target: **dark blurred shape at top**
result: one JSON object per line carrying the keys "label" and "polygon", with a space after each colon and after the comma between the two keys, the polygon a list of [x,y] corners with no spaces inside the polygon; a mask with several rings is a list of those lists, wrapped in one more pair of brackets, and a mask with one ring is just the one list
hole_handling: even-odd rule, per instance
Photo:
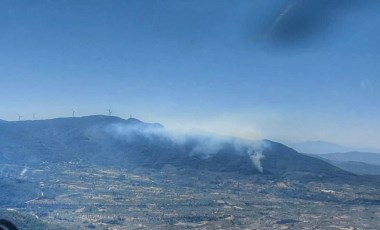
{"label": "dark blurred shape at top", "polygon": [[328,32],[328,28],[346,14],[353,13],[360,7],[369,5],[375,1],[370,0],[288,0],[278,9],[274,15],[270,15],[267,20],[261,21],[263,22],[263,26],[259,33],[259,40],[278,45],[293,45],[311,41],[319,38]]}

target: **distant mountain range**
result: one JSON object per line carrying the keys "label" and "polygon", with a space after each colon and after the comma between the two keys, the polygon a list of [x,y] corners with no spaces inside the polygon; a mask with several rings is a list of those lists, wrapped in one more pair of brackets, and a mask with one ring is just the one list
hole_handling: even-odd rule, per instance
{"label": "distant mountain range", "polygon": [[292,148],[301,153],[312,154],[324,154],[334,153],[355,152],[380,152],[380,150],[368,148],[359,148],[349,147],[330,142],[319,140],[318,141],[314,141],[294,142],[285,142],[285,144]]}
{"label": "distant mountain range", "polygon": [[328,161],[330,163],[334,165],[347,171],[354,172],[352,173],[359,174],[376,175],[380,175],[380,153],[354,152],[346,152],[344,153],[337,153],[323,154],[315,155]]}
{"label": "distant mountain range", "polygon": [[118,117],[97,115],[77,118],[61,118],[48,120],[7,122],[0,122],[0,159],[3,163],[24,164],[37,164],[44,162],[78,161],[89,164],[112,165],[127,167],[148,167],[161,168],[168,164],[177,167],[188,167],[197,169],[224,172],[234,172],[247,175],[252,174],[262,174],[285,178],[306,179],[341,178],[352,178],[354,175],[338,168],[320,159],[302,154],[284,145],[267,140],[252,142],[236,139],[193,135],[183,136],[174,135],[167,132],[163,126],[157,123],[145,123],[136,119],[129,119],[125,120]]}
{"label": "distant mountain range", "polygon": [[380,166],[380,153],[357,152],[340,152],[342,153],[338,153],[320,154],[319,156],[326,159],[333,161],[346,162],[360,162],[368,164],[376,165]]}
{"label": "distant mountain range", "polygon": [[359,151],[355,151],[355,148],[346,147],[334,143],[323,141],[305,141],[307,142],[290,143],[286,143],[297,151],[306,154],[317,157],[326,161],[335,166],[347,171],[360,175],[380,175],[380,154],[378,153],[367,152]]}
{"label": "distant mountain range", "polygon": [[313,154],[323,154],[339,152],[347,152],[356,150],[353,148],[343,146],[333,143],[324,141],[307,141],[303,142],[296,142],[290,143],[292,142],[286,143],[286,144],[297,151],[302,153]]}

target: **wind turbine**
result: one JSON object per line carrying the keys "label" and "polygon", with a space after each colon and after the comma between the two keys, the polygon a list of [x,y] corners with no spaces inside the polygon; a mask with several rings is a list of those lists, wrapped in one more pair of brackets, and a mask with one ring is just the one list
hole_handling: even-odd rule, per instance
{"label": "wind turbine", "polygon": [[18,121],[21,121],[22,116],[19,114],[18,115]]}
{"label": "wind turbine", "polygon": [[75,110],[72,110],[72,117],[75,117]]}
{"label": "wind turbine", "polygon": [[110,107],[108,110],[108,115],[111,116],[112,116],[112,111]]}

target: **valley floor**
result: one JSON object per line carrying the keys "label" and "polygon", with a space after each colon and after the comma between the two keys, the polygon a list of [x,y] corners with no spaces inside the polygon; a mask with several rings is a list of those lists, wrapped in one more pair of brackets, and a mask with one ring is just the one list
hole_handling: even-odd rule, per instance
{"label": "valley floor", "polygon": [[23,204],[5,207],[23,213],[32,213],[45,222],[65,226],[69,229],[327,229],[377,229],[380,225],[380,193],[378,187],[316,182],[303,183],[289,180],[278,180],[262,175],[250,176],[183,169],[166,166],[162,170],[141,168],[127,169],[78,164],[73,162],[62,164],[44,164],[34,167],[30,167],[21,180],[31,181],[38,184],[40,190],[37,195]]}

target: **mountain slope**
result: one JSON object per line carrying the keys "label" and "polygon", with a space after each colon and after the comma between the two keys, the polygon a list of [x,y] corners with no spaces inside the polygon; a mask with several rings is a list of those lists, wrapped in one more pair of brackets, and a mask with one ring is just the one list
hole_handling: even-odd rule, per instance
{"label": "mountain slope", "polygon": [[118,117],[98,116],[90,116],[78,118],[65,118],[37,121],[7,122],[0,123],[0,155],[5,162],[23,164],[37,164],[43,162],[81,161],[92,164],[106,165],[108,164],[126,167],[151,167],[160,168],[168,164],[178,167],[185,167],[222,172],[235,172],[243,174],[265,174],[279,177],[310,178],[318,179],[322,178],[349,177],[353,175],[327,163],[325,161],[301,154],[281,144],[267,140],[256,142],[250,142],[237,139],[220,138],[190,135],[186,136],[171,135],[159,124],[144,123],[136,119],[124,120]]}
{"label": "mountain slope", "polygon": [[135,119],[124,120],[117,117],[95,116],[89,116],[80,118],[61,118],[48,120],[32,121],[10,122],[0,123],[0,151],[2,158],[7,160],[10,163],[39,163],[42,161],[59,161],[81,159],[90,159],[96,157],[97,154],[102,153],[109,147],[113,145],[113,140],[105,136],[106,132],[105,128],[110,124],[122,124],[137,128],[140,126],[149,127],[162,127],[157,124],[149,124],[143,123]]}
{"label": "mountain slope", "polygon": [[332,162],[330,163],[344,170],[354,173],[358,175],[380,175],[380,165],[369,164],[361,162],[353,161],[344,161],[340,162]]}
{"label": "mountain slope", "polygon": [[292,149],[284,145],[275,142],[271,142],[271,148],[265,152],[265,158],[263,162],[264,169],[266,168],[272,173],[276,175],[283,175],[291,177],[296,177],[300,176],[307,177],[317,177],[321,178],[330,177],[348,177],[351,175],[346,172],[319,159],[299,153]]}

